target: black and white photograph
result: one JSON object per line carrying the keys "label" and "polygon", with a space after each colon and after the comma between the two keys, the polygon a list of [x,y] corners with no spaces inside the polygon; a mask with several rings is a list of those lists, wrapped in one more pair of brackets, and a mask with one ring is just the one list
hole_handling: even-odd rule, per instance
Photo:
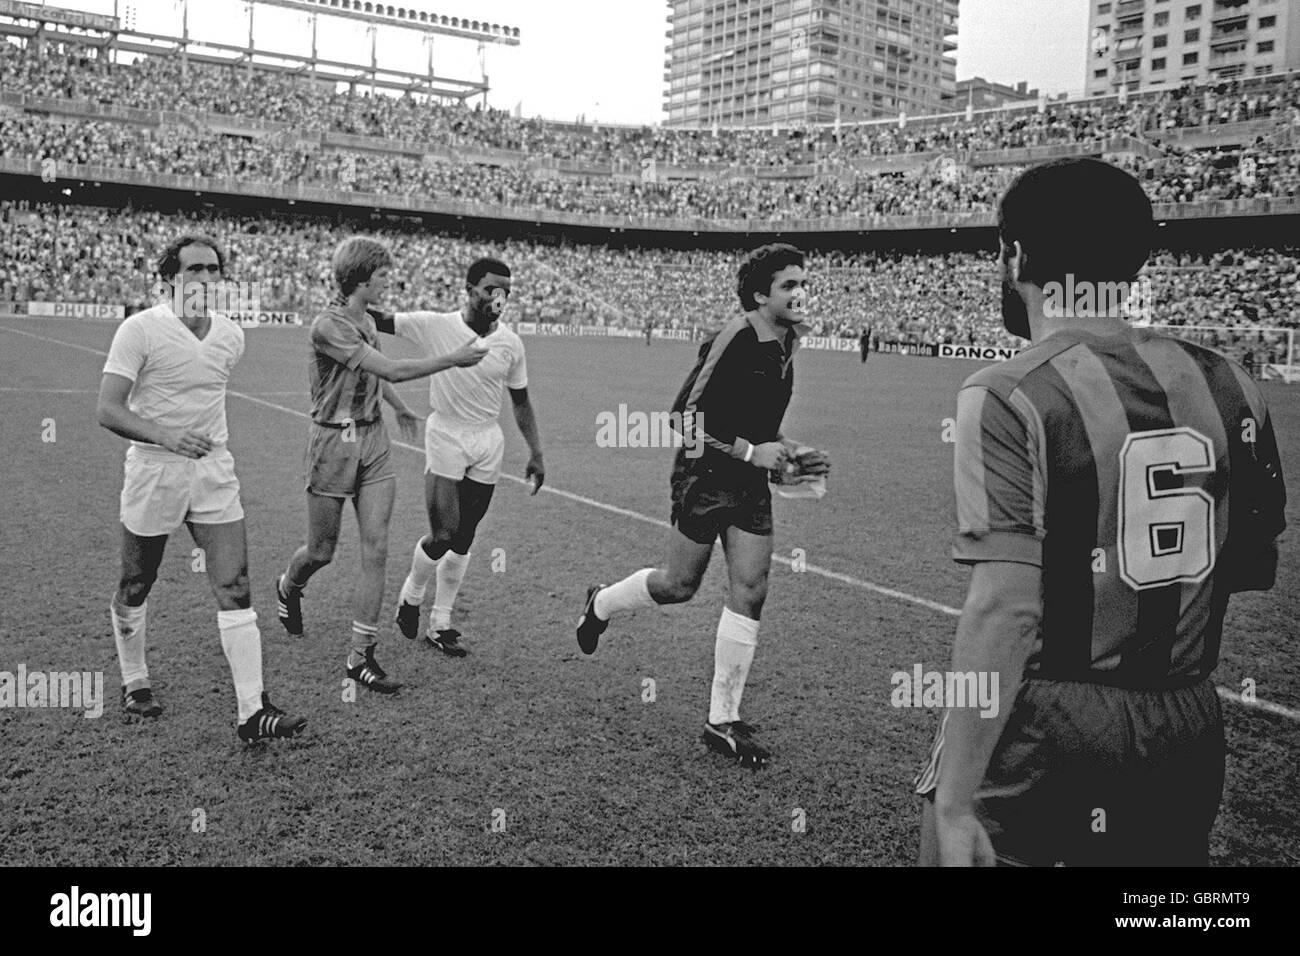
{"label": "black and white photograph", "polygon": [[[1204,931],[1231,947],[1260,902],[1234,874],[1300,865],[1300,507],[1285,486],[1300,462],[1300,0],[24,0],[0,0],[0,583],[0,867],[15,886],[41,867],[30,925],[143,938],[182,916],[145,890],[195,876],[280,899],[279,870],[318,874],[282,892],[339,895],[329,869],[377,868],[380,888],[425,868],[637,868],[711,870],[742,868],[1066,868],[1107,880],[1085,908],[1093,929]],[[922,875],[907,895],[942,891]]]}

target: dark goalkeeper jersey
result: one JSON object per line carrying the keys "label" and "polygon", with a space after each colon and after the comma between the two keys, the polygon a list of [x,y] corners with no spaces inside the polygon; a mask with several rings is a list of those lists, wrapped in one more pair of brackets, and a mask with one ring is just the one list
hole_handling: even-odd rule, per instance
{"label": "dark goalkeeper jersey", "polygon": [[1232,591],[1271,587],[1275,570],[1274,539],[1284,527],[1285,492],[1274,432],[1260,389],[1238,365],[1208,349],[1143,330],[1127,329],[1112,337],[1072,331],[1057,333],[1005,363],[989,366],[969,378],[959,394],[955,474],[958,526],[953,556],[964,564],[997,559],[1041,566],[1043,616],[1027,674],[1051,679],[1089,681],[1146,689],[1186,684],[1210,675],[1217,662],[1227,597]]}

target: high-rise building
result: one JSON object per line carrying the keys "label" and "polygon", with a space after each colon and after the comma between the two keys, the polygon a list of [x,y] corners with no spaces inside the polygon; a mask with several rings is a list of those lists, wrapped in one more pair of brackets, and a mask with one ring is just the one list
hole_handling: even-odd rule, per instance
{"label": "high-rise building", "polygon": [[670,0],[666,73],[665,113],[668,126],[750,126],[859,121],[883,116],[918,115],[952,108],[956,84],[955,52],[959,0]]}
{"label": "high-rise building", "polygon": [[1300,68],[1300,0],[1090,0],[1086,86],[1087,95],[1111,94],[1123,87],[1130,91],[1179,86],[1188,81],[1203,82],[1235,78],[1261,76]]}

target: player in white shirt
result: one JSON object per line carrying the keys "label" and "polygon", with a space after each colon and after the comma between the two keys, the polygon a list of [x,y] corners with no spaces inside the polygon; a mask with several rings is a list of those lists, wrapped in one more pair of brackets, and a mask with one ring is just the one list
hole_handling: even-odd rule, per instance
{"label": "player in white shirt", "polygon": [[[244,351],[244,331],[230,318],[209,308],[224,275],[224,257],[216,241],[204,236],[186,235],[172,242],[161,255],[157,269],[170,299],[129,317],[116,330],[105,365],[98,402],[98,424],[132,441],[126,456],[120,515],[123,531],[121,576],[110,609],[123,684],[123,709],[127,720],[158,717],[162,708],[153,697],[145,656],[147,597],[156,578],[168,536],[184,522],[203,555],[210,584],[217,600],[219,637],[232,674],[238,709],[237,737],[246,742],[300,734],[306,718],[289,716],[271,704],[263,688],[260,635],[249,589],[245,524],[233,459],[228,449],[225,401],[228,378]],[[181,303],[179,316],[171,303]]]}
{"label": "player in white shirt", "polygon": [[500,477],[504,439],[498,420],[507,389],[510,393],[515,420],[531,451],[524,476],[532,479],[535,495],[545,479],[542,451],[533,408],[529,400],[524,349],[518,334],[500,322],[511,288],[511,270],[499,260],[486,258],[475,261],[467,272],[468,303],[462,310],[446,313],[425,312],[375,313],[377,329],[414,342],[428,354],[443,354],[464,346],[471,335],[490,351],[476,366],[450,369],[430,380],[431,413],[426,422],[425,496],[431,531],[416,543],[410,571],[402,587],[396,619],[402,633],[411,640],[418,635],[420,610],[430,578],[436,578],[435,595],[425,643],[453,657],[465,657],[459,632],[451,626],[452,609],[470,557],[470,547]]}

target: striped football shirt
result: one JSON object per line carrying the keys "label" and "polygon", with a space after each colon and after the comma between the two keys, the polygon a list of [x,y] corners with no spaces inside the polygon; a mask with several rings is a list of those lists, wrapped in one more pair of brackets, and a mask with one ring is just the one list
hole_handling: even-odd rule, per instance
{"label": "striped football shirt", "polygon": [[311,419],[319,424],[332,425],[373,422],[380,418],[381,381],[378,377],[360,369],[360,364],[368,354],[379,349],[378,337],[373,318],[366,312],[359,324],[350,319],[339,305],[330,305],[313,321],[310,332],[312,351],[310,369]]}
{"label": "striped football shirt", "polygon": [[1240,366],[1212,350],[1145,330],[1128,328],[1110,336],[1074,330],[1056,333],[1005,363],[989,366],[969,378],[959,393],[954,467],[958,525],[953,554],[960,563],[1000,560],[1033,564],[1042,568],[1042,618],[1026,674],[1049,679],[1089,681],[1139,688],[1161,688],[1194,682],[1209,675],[1216,665],[1228,595],[1234,591],[1272,586],[1276,556],[1272,541],[1284,527],[1285,492],[1272,424],[1261,391]]}

